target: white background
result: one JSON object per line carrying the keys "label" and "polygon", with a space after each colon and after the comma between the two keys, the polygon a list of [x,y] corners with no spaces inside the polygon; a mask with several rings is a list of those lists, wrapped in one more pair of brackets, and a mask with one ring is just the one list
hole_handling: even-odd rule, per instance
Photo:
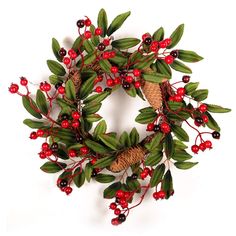
{"label": "white background", "polygon": [[[235,9],[233,0],[197,1],[180,0],[158,1],[103,1],[27,1],[7,0],[0,3],[1,78],[0,83],[1,97],[0,101],[1,105],[1,137],[1,194],[4,198],[1,203],[4,214],[1,221],[3,233],[10,235],[73,235],[89,234],[94,235],[139,235],[143,234],[162,235],[179,235],[183,236],[192,235],[236,235],[235,222],[236,200],[235,182],[236,178],[235,169],[236,162],[235,147],[235,88],[236,84],[235,71],[235,35]],[[50,46],[52,37],[56,37],[59,41],[65,45],[77,36],[75,22],[84,15],[88,15],[95,22],[100,7],[106,8],[110,20],[118,14],[131,9],[132,14],[120,30],[116,32],[117,37],[130,36],[139,37],[147,31],[154,32],[158,27],[163,26],[168,36],[180,23],[185,23],[185,33],[178,47],[184,49],[195,50],[206,59],[201,62],[191,66],[194,72],[191,80],[201,82],[201,88],[209,88],[210,92],[208,102],[232,108],[232,113],[215,116],[222,128],[222,140],[214,142],[214,149],[197,156],[196,160],[200,162],[198,166],[188,171],[173,170],[175,196],[167,201],[155,202],[151,197],[131,213],[126,223],[118,227],[114,227],[110,225],[111,214],[108,209],[110,201],[102,199],[102,192],[104,187],[100,184],[88,184],[79,190],[75,189],[72,195],[67,197],[55,187],[56,176],[45,174],[38,169],[42,162],[37,156],[40,145],[39,141],[33,142],[28,139],[30,130],[22,124],[22,120],[29,117],[22,107],[20,98],[6,92],[11,81],[18,82],[18,77],[24,75],[36,84],[41,80],[45,80],[50,73],[45,63],[46,59],[53,58]],[[146,105],[138,100],[116,94],[105,102],[101,113],[108,122],[110,130],[129,130],[135,125],[134,120],[138,109]],[[142,133],[141,126],[137,126]],[[176,74],[178,80],[180,75]]]}

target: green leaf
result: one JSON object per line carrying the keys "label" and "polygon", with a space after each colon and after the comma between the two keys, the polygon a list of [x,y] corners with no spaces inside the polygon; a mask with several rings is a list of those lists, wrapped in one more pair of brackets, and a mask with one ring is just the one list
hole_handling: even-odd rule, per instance
{"label": "green leaf", "polygon": [[82,37],[80,36],[78,37],[77,37],[72,46],[72,49],[77,52],[78,52],[78,50],[79,48],[81,52],[84,50],[81,50],[82,42]]}
{"label": "green leaf", "polygon": [[57,59],[57,60],[61,62],[62,61],[62,57],[59,55],[59,51],[61,48],[59,42],[54,38],[52,38],[52,49],[54,54]]}
{"label": "green leaf", "polygon": [[187,84],[184,86],[184,87],[186,91],[186,94],[190,95],[190,94],[196,90],[199,85],[199,82],[191,82]]}
{"label": "green leaf", "polygon": [[99,12],[97,22],[98,28],[99,26],[102,30],[102,35],[100,36],[105,37],[107,30],[108,23],[106,11],[103,9],[102,8]]}
{"label": "green leaf", "polygon": [[222,106],[211,104],[207,104],[207,109],[209,112],[216,113],[226,113],[231,111],[231,109],[222,107]]}
{"label": "green leaf", "polygon": [[50,83],[54,85],[58,83],[62,83],[63,81],[63,79],[55,75],[51,75],[50,77],[49,75],[49,79]]}
{"label": "green leaf", "polygon": [[142,76],[144,79],[144,80],[154,83],[162,83],[163,79],[168,79],[170,78],[169,75],[166,75],[158,73],[153,71],[154,72],[144,72]]}
{"label": "green leaf", "polygon": [[47,64],[50,71],[54,74],[59,76],[63,76],[67,73],[66,72],[63,66],[59,63],[53,60],[47,60]]}
{"label": "green leaf", "polygon": [[161,180],[165,171],[165,164],[160,164],[162,165],[158,165],[153,172],[152,176],[150,180],[150,186],[153,187],[158,185],[158,184]]}
{"label": "green leaf", "polygon": [[91,25],[90,28],[90,30],[92,34],[91,41],[93,44],[93,45],[97,46],[100,42],[99,36],[97,36],[95,35],[95,31],[96,29],[94,25]]}
{"label": "green leaf", "polygon": [[105,91],[104,92],[97,94],[95,94],[86,98],[83,102],[85,104],[93,102],[98,103],[99,103],[105,99],[110,93]]}
{"label": "green leaf", "polygon": [[66,83],[65,87],[65,91],[66,97],[72,101],[75,101],[76,99],[76,93],[74,84],[72,80],[68,80]]}
{"label": "green leaf", "polygon": [[169,169],[165,174],[163,178],[162,185],[162,190],[166,193],[166,197],[165,198],[167,199],[172,195],[173,191],[173,182],[171,172]]}
{"label": "green leaf", "polygon": [[131,146],[131,142],[128,134],[125,130],[121,135],[120,138],[120,140],[119,140],[122,145],[126,147],[130,147]]}
{"label": "green leaf", "polygon": [[139,190],[141,185],[140,184],[138,180],[132,179],[132,177],[127,177],[126,179],[126,183],[128,187],[129,191],[135,191]]}
{"label": "green leaf", "polygon": [[171,44],[168,46],[167,47],[168,49],[172,48],[177,45],[180,40],[182,37],[184,30],[184,24],[180,24],[182,25],[179,25],[171,35],[170,37],[171,39]]}
{"label": "green leaf", "polygon": [[87,115],[93,114],[97,112],[101,107],[102,104],[100,103],[93,103],[89,104],[86,104],[83,108],[82,110],[84,114],[85,113]]}
{"label": "green leaf", "polygon": [[136,90],[134,86],[132,85],[134,84],[131,84],[130,89],[124,91],[130,96],[133,97],[137,96],[136,95]]}
{"label": "green leaf", "polygon": [[68,147],[70,148],[67,149],[73,149],[79,151],[81,147],[85,146],[84,145],[80,143],[76,143],[74,144]]}
{"label": "green leaf", "polygon": [[67,154],[63,149],[59,148],[57,152],[56,151],[56,156],[64,160],[70,159],[69,158]]}
{"label": "green leaf", "polygon": [[145,144],[145,146],[149,151],[153,151],[156,147],[157,148],[161,141],[163,137],[163,134],[160,132],[158,132],[151,140],[149,143]]}
{"label": "green leaf", "polygon": [[96,181],[100,183],[109,183],[114,181],[115,180],[115,176],[106,174],[97,174],[97,176],[95,178]]}
{"label": "green leaf", "polygon": [[73,180],[73,181],[78,188],[79,188],[84,184],[85,180],[85,174],[83,168],[82,171],[80,167],[78,167],[74,172],[73,177],[74,175]]}
{"label": "green leaf", "polygon": [[107,124],[106,124],[105,120],[101,120],[103,121],[100,121],[97,125],[94,130],[93,135],[95,138],[98,138],[99,135],[102,134],[106,133],[107,128]]}
{"label": "green leaf", "polygon": [[121,182],[116,182],[114,183],[109,186],[104,190],[103,197],[107,199],[111,199],[115,197],[117,190],[119,190],[121,187]]}
{"label": "green leaf", "polygon": [[160,41],[162,41],[164,38],[164,31],[163,27],[161,27],[155,31],[153,35],[153,40]]}
{"label": "green leaf", "polygon": [[36,95],[36,103],[41,112],[46,115],[48,114],[48,106],[46,100],[46,98],[43,92],[39,89],[38,88]]}
{"label": "green leaf", "polygon": [[60,175],[58,178],[59,179],[65,179],[65,180],[69,181],[69,177],[72,175],[72,171],[66,170],[61,174]]}
{"label": "green leaf", "polygon": [[85,167],[85,171],[84,169],[85,173],[85,178],[89,183],[91,179],[91,173],[92,175],[93,168],[91,163],[87,163]]}
{"label": "green leaf", "polygon": [[193,97],[195,101],[201,101],[205,100],[208,96],[208,90],[206,89],[201,89],[197,90],[193,92],[192,92],[191,96]]}
{"label": "green leaf", "polygon": [[176,125],[171,125],[171,129],[175,135],[179,140],[187,142],[189,141],[189,137],[185,130],[181,127]]}
{"label": "green leaf", "polygon": [[130,134],[130,138],[131,146],[136,145],[139,143],[139,134],[136,128],[135,127],[131,130]]}
{"label": "green leaf", "polygon": [[150,66],[154,61],[156,59],[154,54],[149,54],[151,55],[143,56],[142,57],[139,61],[138,59],[138,62],[133,66],[138,69],[142,69],[142,70],[146,68],[149,68]]}
{"label": "green leaf", "polygon": [[107,33],[108,37],[109,36],[121,27],[124,22],[131,13],[130,11],[123,13],[119,15],[116,17],[115,18],[112,22],[108,28]]}
{"label": "green leaf", "polygon": [[106,157],[105,157],[98,159],[94,165],[93,164],[93,168],[102,168],[109,167],[115,159],[115,157],[113,156],[108,156]]}
{"label": "green leaf", "polygon": [[181,102],[168,101],[167,103],[168,103],[169,108],[173,111],[179,110],[183,105],[183,103]]}
{"label": "green leaf", "polygon": [[79,98],[82,100],[86,98],[92,91],[94,86],[94,81],[96,77],[96,73],[94,73],[91,77],[84,82],[83,82],[81,87],[79,91]]}
{"label": "green leaf", "polygon": [[106,154],[109,150],[107,148],[100,144],[96,142],[89,139],[87,139],[86,141],[85,139],[85,144],[92,150],[97,153],[102,154]]}
{"label": "green leaf", "polygon": [[123,38],[121,39],[120,39],[112,41],[111,45],[115,48],[122,50],[131,48],[139,44],[140,42],[140,40],[136,38]]}
{"label": "green leaf", "polygon": [[91,41],[89,40],[85,40],[83,44],[84,47],[86,52],[89,53],[91,53],[95,51],[95,47]]}
{"label": "green leaf", "polygon": [[189,74],[193,73],[192,72],[192,70],[191,69],[181,62],[177,60],[173,60],[175,61],[171,64],[170,65],[171,68],[177,71]]}
{"label": "green leaf", "polygon": [[148,154],[147,159],[146,157],[144,164],[145,162],[145,165],[149,166],[153,166],[157,165],[162,159],[163,155],[164,154],[160,151],[156,152],[152,152]]}
{"label": "green leaf", "polygon": [[127,64],[128,60],[127,57],[122,54],[122,52],[116,51],[116,53],[115,57],[109,59],[109,61],[119,66],[120,67],[125,66],[123,65]]}
{"label": "green leaf", "polygon": [[175,150],[174,155],[173,153],[172,159],[177,160],[175,161],[182,162],[188,160],[192,158],[193,157],[184,150]]}
{"label": "green leaf", "polygon": [[99,63],[100,66],[104,72],[110,73],[111,71],[111,65],[109,61],[105,59],[104,60],[100,60]]}
{"label": "green leaf", "polygon": [[174,153],[174,144],[173,139],[171,133],[168,133],[165,138],[165,152],[168,159],[172,157]]}
{"label": "green leaf", "polygon": [[184,170],[189,169],[196,165],[197,164],[199,163],[197,162],[175,162],[174,165],[179,169],[183,169]]}
{"label": "green leaf", "polygon": [[41,116],[40,112],[38,112],[38,108],[36,104],[33,100],[33,99],[28,96],[22,96],[22,102],[24,107],[30,114],[36,118],[40,119],[42,118],[42,114]]}
{"label": "green leaf", "polygon": [[182,149],[180,150],[185,149],[189,147],[186,145],[181,141],[176,139],[175,141],[174,139],[174,143],[175,149]]}
{"label": "green leaf", "polygon": [[102,119],[102,117],[98,114],[91,114],[89,115],[88,115],[84,118],[89,122],[96,122]]}
{"label": "green leaf", "polygon": [[155,67],[156,65],[157,72],[160,72],[158,73],[166,75],[170,78],[172,74],[172,73],[169,65],[164,62],[164,60],[156,60]]}
{"label": "green leaf", "polygon": [[117,150],[123,145],[114,137],[110,136],[106,134],[101,134],[100,133],[99,138],[102,142],[113,150]]}
{"label": "green leaf", "polygon": [[139,110],[140,113],[146,113],[147,111],[147,113],[151,112],[155,112],[155,110],[151,107],[146,107]]}
{"label": "green leaf", "polygon": [[140,113],[135,119],[135,121],[141,124],[146,124],[154,121],[157,115],[156,112],[146,112],[144,113]]}
{"label": "green leaf", "polygon": [[65,163],[57,162],[47,162],[45,163],[39,168],[43,171],[47,173],[56,173],[60,171],[64,168],[66,168],[67,165]]}
{"label": "green leaf", "polygon": [[203,57],[202,57],[195,52],[194,51],[182,50],[178,50],[178,58],[183,61],[186,62],[197,62],[203,59]]}
{"label": "green leaf", "polygon": [[49,128],[49,125],[45,124],[45,122],[32,120],[30,119],[25,119],[23,122],[24,124],[33,129],[45,129]]}
{"label": "green leaf", "polygon": [[204,113],[208,116],[208,122],[206,123],[207,127],[211,129],[219,132],[220,130],[220,128],[218,124],[214,119],[209,112]]}

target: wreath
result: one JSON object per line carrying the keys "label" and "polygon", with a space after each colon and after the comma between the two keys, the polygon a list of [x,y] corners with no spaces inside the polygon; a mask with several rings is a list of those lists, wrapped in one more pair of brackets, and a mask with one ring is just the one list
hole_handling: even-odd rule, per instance
{"label": "wreath", "polygon": [[[72,191],[73,185],[79,188],[86,182],[95,181],[105,184],[112,183],[104,189],[103,197],[107,199],[113,199],[110,208],[116,216],[110,221],[114,225],[118,225],[125,221],[131,210],[140,205],[148,191],[152,191],[154,200],[170,198],[174,193],[171,171],[172,166],[185,170],[191,168],[198,163],[191,161],[192,157],[186,144],[189,140],[189,136],[183,127],[184,124],[196,132],[195,140],[190,148],[193,154],[213,148],[209,138],[220,139],[220,127],[210,113],[219,113],[230,112],[228,108],[201,102],[208,97],[208,89],[198,89],[199,82],[190,82],[191,69],[183,63],[197,62],[204,59],[196,53],[188,50],[173,49],[181,39],[184,29],[184,24],[179,25],[168,38],[164,38],[164,30],[161,26],[154,34],[146,33],[142,35],[142,39],[134,38],[127,38],[115,39],[113,33],[119,29],[130,14],[130,11],[119,15],[108,25],[107,15],[104,9],[100,9],[96,28],[88,17],[77,21],[78,36],[69,50],[63,49],[55,38],[52,39],[52,49],[57,61],[48,59],[47,64],[51,74],[48,81],[41,82],[35,97],[30,91],[26,77],[20,77],[20,85],[25,92],[19,91],[19,84],[12,83],[9,88],[10,92],[21,96],[24,108],[36,119],[25,119],[24,124],[35,130],[30,135],[30,140],[41,138],[43,142],[38,155],[42,159],[48,160],[41,167],[42,172],[51,173],[61,172],[56,183],[59,189],[69,195]],[[146,125],[147,136],[141,141],[137,129],[133,128],[129,134],[126,130],[119,136],[114,132],[108,131],[106,123],[98,113],[103,101],[117,89],[124,89],[128,96],[140,98],[149,102],[150,106],[142,108],[134,121]],[[171,83],[172,69],[184,73],[181,79]],[[199,131],[208,127],[210,131]]]}

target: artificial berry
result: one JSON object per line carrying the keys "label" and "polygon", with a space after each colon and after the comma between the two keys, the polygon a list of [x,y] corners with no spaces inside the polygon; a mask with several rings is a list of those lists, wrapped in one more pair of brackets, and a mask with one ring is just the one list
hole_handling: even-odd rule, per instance
{"label": "artificial berry", "polygon": [[122,190],[118,190],[116,193],[116,197],[121,198],[125,197],[124,196],[124,191]]}
{"label": "artificial berry", "polygon": [[109,207],[111,210],[115,210],[117,206],[117,204],[113,202],[114,203],[111,203]]}
{"label": "artificial berry", "polygon": [[200,145],[199,143],[199,148],[202,152],[203,151],[207,148],[206,147],[205,143],[201,143]]}
{"label": "artificial berry", "polygon": [[143,170],[140,174],[141,179],[145,179],[148,175],[148,173],[144,171]]}
{"label": "artificial berry", "polygon": [[125,90],[129,90],[131,85],[129,85],[131,84],[127,82],[123,82],[122,86]]}
{"label": "artificial berry", "polygon": [[47,92],[51,90],[51,85],[49,83],[45,82],[43,86],[43,91]]}
{"label": "artificial berry", "polygon": [[85,26],[89,27],[92,23],[90,19],[88,18],[84,21],[85,25]]}
{"label": "artificial berry", "polygon": [[133,74],[135,77],[139,77],[141,75],[141,71],[138,69],[133,69]]}
{"label": "artificial berry", "polygon": [[191,148],[192,152],[196,154],[197,154],[199,150],[199,146],[197,145],[193,145]]}
{"label": "artificial berry", "polygon": [[159,132],[160,130],[160,125],[156,125],[158,124],[154,125],[153,131],[155,132]]}
{"label": "artificial berry", "polygon": [[48,157],[52,155],[53,153],[51,149],[49,149],[45,151],[46,156],[48,156]]}
{"label": "artificial berry", "polygon": [[70,149],[68,152],[68,155],[72,158],[76,157],[77,155],[76,151],[74,149]]}
{"label": "artificial berry", "polygon": [[71,115],[73,119],[77,120],[80,119],[80,115],[78,111],[73,111]]}
{"label": "artificial berry", "polygon": [[66,54],[67,53],[65,49],[63,48],[61,48],[58,53],[61,57],[64,57]]}
{"label": "artificial berry", "polygon": [[142,170],[146,173],[149,174],[150,169],[147,167],[146,167]]}
{"label": "artificial berry", "polygon": [[143,42],[146,38],[150,37],[150,34],[149,33],[146,33],[142,35],[142,38]]}
{"label": "artificial berry", "polygon": [[80,135],[81,134],[76,133],[76,137],[75,137],[77,142],[82,143],[83,139]]}
{"label": "artificial berry", "polygon": [[89,31],[85,31],[84,34],[85,39],[90,39],[92,35],[93,34]]}
{"label": "artificial berry", "polygon": [[98,86],[95,88],[95,92],[100,93],[102,92],[102,87],[100,86]]}
{"label": "artificial berry", "polygon": [[181,95],[177,94],[173,97],[173,98],[175,102],[182,102],[183,101],[183,97]]}
{"label": "artificial berry", "polygon": [[45,83],[41,82],[39,87],[41,91],[44,91],[44,84]]}
{"label": "artificial berry", "polygon": [[212,148],[212,142],[209,140],[208,140],[204,142],[206,148],[210,148],[208,149]]}
{"label": "artificial berry", "polygon": [[95,158],[94,158],[89,162],[93,165],[96,163],[97,159]]}
{"label": "artificial berry", "polygon": [[152,41],[152,38],[150,37],[146,37],[143,42],[144,42],[145,45],[151,45]]}
{"label": "artificial berry", "polygon": [[154,192],[153,194],[153,198],[156,200],[160,199],[159,198],[159,196],[158,192]]}
{"label": "artificial berry", "polygon": [[112,74],[113,73],[114,74],[118,72],[118,68],[116,66],[112,66],[110,70]]}
{"label": "artificial berry", "polygon": [[61,86],[58,88],[58,93],[60,94],[64,94],[65,92],[65,87]]}
{"label": "artificial berry", "polygon": [[190,80],[190,76],[186,75],[185,74],[182,78],[182,80],[184,83],[188,83]]}
{"label": "artificial berry", "polygon": [[59,187],[62,188],[66,187],[68,185],[68,181],[65,179],[61,179],[59,182]]}
{"label": "artificial berry", "polygon": [[108,92],[110,94],[112,90],[111,88],[106,88],[105,87],[104,92]]}
{"label": "artificial berry", "polygon": [[134,86],[136,88],[140,88],[141,86],[141,82],[139,81],[135,81]]}
{"label": "artificial berry", "polygon": [[128,203],[126,202],[121,205],[121,206],[123,209],[128,207]]}
{"label": "artificial berry", "polygon": [[74,128],[78,128],[80,126],[80,122],[77,120],[73,120],[71,124],[72,127]]}
{"label": "artificial berry", "polygon": [[67,187],[65,187],[64,192],[68,195],[74,190],[69,186]]}
{"label": "artificial berry", "polygon": [[118,208],[117,207],[114,211],[115,216],[116,215],[120,215],[121,214],[121,210]]}
{"label": "artificial berry", "polygon": [[36,132],[32,132],[30,135],[30,139],[34,139],[33,140],[37,139],[37,137],[38,137]]}
{"label": "artificial berry", "polygon": [[17,93],[19,89],[19,86],[17,84],[13,84],[13,82],[9,88],[9,92],[13,94],[13,93]]}
{"label": "artificial berry", "polygon": [[65,113],[66,114],[62,114],[61,116],[61,120],[68,120],[69,119],[69,115]]}
{"label": "artificial berry", "polygon": [[167,46],[170,45],[172,40],[170,39],[172,38],[168,38],[163,41],[165,42]]}
{"label": "artificial berry", "polygon": [[107,46],[110,44],[110,39],[104,39],[103,42],[104,45]]}
{"label": "artificial berry", "polygon": [[120,203],[119,201],[120,205],[124,205],[126,203],[126,199],[122,198],[120,198]]}
{"label": "artificial berry", "polygon": [[173,101],[171,102],[175,101],[175,97],[174,96],[170,96],[169,99],[169,101]]}
{"label": "artificial berry", "polygon": [[94,169],[91,174],[91,177],[96,177],[98,173],[95,169]]}
{"label": "artificial berry", "polygon": [[168,123],[164,122],[160,125],[161,132],[162,131],[164,133],[169,133],[170,131],[170,127]]}
{"label": "artificial berry", "polygon": [[63,120],[61,123],[61,127],[64,128],[68,128],[69,126],[69,121],[67,120]]}
{"label": "artificial berry", "polygon": [[174,60],[174,57],[170,55],[167,55],[164,59],[167,65],[168,64],[172,64]]}
{"label": "artificial berry", "polygon": [[198,123],[199,122],[194,121],[195,126],[200,127],[202,125]]}
{"label": "artificial berry", "polygon": [[147,126],[146,130],[149,131],[153,131],[154,127],[154,124],[153,123],[149,123]]}
{"label": "artificial berry", "polygon": [[63,63],[66,65],[69,65],[71,61],[72,60],[68,57],[64,57],[63,59]]}
{"label": "artificial berry", "polygon": [[97,46],[99,51],[104,51],[106,47],[104,44],[105,43],[99,43],[101,44],[97,44],[99,45]]}
{"label": "artificial berry", "polygon": [[159,41],[159,47],[162,48],[166,48],[167,46],[166,42],[165,41],[161,41],[160,43]]}
{"label": "artificial berry", "polygon": [[57,142],[53,142],[50,147],[50,148],[53,152],[57,152],[59,148],[59,146]]}
{"label": "artificial berry", "polygon": [[111,220],[111,224],[115,226],[120,224],[119,220],[117,219],[119,218],[114,218]]}
{"label": "artificial berry", "polygon": [[121,82],[121,81],[120,77],[116,77],[115,79],[114,77],[114,83],[116,84],[120,84]]}
{"label": "artificial berry", "polygon": [[102,55],[103,59],[109,59],[110,57],[110,53],[108,52],[104,52]]}
{"label": "artificial berry", "polygon": [[131,177],[134,181],[135,180],[138,178],[138,174],[134,173],[131,175]]}
{"label": "artificial berry", "polygon": [[126,220],[126,216],[124,214],[120,214],[118,217],[118,221],[122,223],[123,222]]}
{"label": "artificial berry", "polygon": [[84,146],[80,148],[80,153],[83,155],[85,155],[89,153],[89,148],[86,146]]}
{"label": "artificial berry", "polygon": [[41,159],[45,159],[46,157],[46,156],[45,152],[41,152],[40,151],[39,156]]}
{"label": "artificial berry", "polygon": [[45,142],[45,144],[44,142],[41,146],[42,150],[46,151],[47,150],[49,149],[49,144]]}
{"label": "artificial berry", "polygon": [[167,196],[166,195],[165,191],[161,190],[158,192],[158,197],[159,199],[163,199]]}
{"label": "artificial berry", "polygon": [[177,89],[177,94],[181,96],[184,96],[186,92],[185,88],[184,88],[181,87]]}
{"label": "artificial berry", "polygon": [[174,50],[170,52],[170,55],[174,57],[175,58],[179,57],[178,56],[178,51],[176,50]]}
{"label": "artificial berry", "polygon": [[212,137],[215,139],[219,139],[220,137],[220,133],[216,131],[215,130],[212,134]]}
{"label": "artificial berry", "polygon": [[109,51],[110,58],[114,58],[116,56],[116,52],[115,51],[111,51],[110,53]]}
{"label": "artificial berry", "polygon": [[124,198],[127,199],[129,199],[131,195],[130,194],[129,192],[125,192],[124,194]]}
{"label": "artificial berry", "polygon": [[132,83],[133,81],[133,77],[131,76],[126,76],[125,81],[129,83]]}
{"label": "artificial berry", "polygon": [[76,52],[72,49],[71,49],[68,51],[68,54],[70,57]]}
{"label": "artificial berry", "polygon": [[202,115],[203,122],[206,123],[210,120],[209,119],[207,115]]}
{"label": "artificial berry", "polygon": [[38,131],[36,132],[38,137],[42,137],[43,136],[45,132],[41,129],[38,129],[40,130],[36,130]]}
{"label": "artificial berry", "polygon": [[77,55],[78,56],[76,52],[73,52],[70,57],[72,58],[70,59],[74,59],[72,60],[76,59]]}
{"label": "artificial berry", "polygon": [[120,75],[121,78],[125,78],[127,76],[127,72],[126,71],[122,71],[121,70]]}
{"label": "artificial berry", "polygon": [[112,79],[107,79],[106,84],[107,86],[112,87],[114,84],[114,80]]}
{"label": "artificial berry", "polygon": [[63,83],[61,82],[57,82],[59,83],[56,83],[54,87],[56,88],[54,89],[57,89],[62,86]]}
{"label": "artificial berry", "polygon": [[203,113],[207,111],[207,105],[205,104],[201,104],[198,109],[199,109],[199,111]]}
{"label": "artificial berry", "polygon": [[83,28],[85,24],[85,21],[81,19],[82,20],[78,20],[77,22],[77,26],[80,28]]}
{"label": "artificial berry", "polygon": [[200,125],[204,123],[203,119],[201,118],[203,117],[196,117],[195,120],[196,123],[200,124]]}
{"label": "artificial berry", "polygon": [[20,80],[20,84],[23,86],[27,86],[28,82],[28,81],[25,77],[21,77]]}
{"label": "artificial berry", "polygon": [[99,27],[95,29],[95,35],[98,36],[102,34],[102,29]]}

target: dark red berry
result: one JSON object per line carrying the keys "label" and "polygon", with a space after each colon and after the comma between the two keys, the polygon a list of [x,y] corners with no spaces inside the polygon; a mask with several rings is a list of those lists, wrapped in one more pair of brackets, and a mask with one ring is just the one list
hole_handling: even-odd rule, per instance
{"label": "dark red berry", "polygon": [[190,80],[190,76],[186,75],[185,74],[182,78],[182,80],[184,83],[188,83]]}
{"label": "dark red berry", "polygon": [[53,152],[57,152],[59,148],[59,146],[57,142],[53,142],[50,147],[50,148]]}
{"label": "dark red berry", "polygon": [[196,117],[195,120],[196,123],[200,124],[200,125],[204,123],[202,117]]}
{"label": "dark red berry", "polygon": [[61,57],[64,57],[66,54],[67,53],[65,49],[63,48],[61,48],[58,53]]}
{"label": "dark red berry", "polygon": [[76,157],[77,155],[76,151],[74,149],[70,149],[68,152],[68,155],[72,158]]}
{"label": "dark red berry", "polygon": [[165,42],[167,46],[171,44],[172,41],[171,38],[167,38],[163,41]]}
{"label": "dark red berry", "polygon": [[205,143],[201,143],[200,145],[199,143],[199,148],[202,152],[203,151],[206,149]]}
{"label": "dark red berry", "polygon": [[57,82],[59,83],[56,83],[54,87],[56,88],[54,89],[57,89],[62,86],[63,83],[61,82]]}
{"label": "dark red berry", "polygon": [[132,179],[136,180],[138,178],[138,174],[135,173],[134,172],[131,176]]}
{"label": "dark red berry", "polygon": [[167,196],[166,195],[165,191],[161,190],[158,192],[158,198],[163,199]]}
{"label": "dark red berry", "polygon": [[118,190],[116,193],[116,197],[121,198],[125,197],[124,196],[124,191],[122,190]]}
{"label": "dark red berry", "polygon": [[145,45],[151,45],[152,41],[152,38],[150,37],[146,37],[143,42],[144,42]]}
{"label": "dark red berry", "polygon": [[125,81],[129,83],[132,83],[133,81],[133,77],[131,76],[126,76]]}
{"label": "dark red berry", "polygon": [[171,129],[170,128],[169,124],[165,122],[164,122],[160,124],[160,128],[163,133],[169,133]]}
{"label": "dark red berry", "polygon": [[68,181],[65,179],[61,179],[59,182],[59,187],[62,188],[66,187],[68,185]]}
{"label": "dark red berry", "polygon": [[118,217],[118,221],[122,223],[123,222],[126,220],[126,216],[124,214],[120,214]]}
{"label": "dark red berry", "polygon": [[82,20],[78,20],[77,22],[77,26],[80,28],[83,28],[85,24],[84,20],[80,19]]}
{"label": "dark red berry", "polygon": [[80,122],[77,120],[73,120],[71,124],[72,127],[74,128],[78,128],[80,126]]}
{"label": "dark red berry", "polygon": [[39,156],[41,159],[45,159],[46,157],[46,156],[45,152],[41,152],[40,151]]}
{"label": "dark red berry", "polygon": [[179,57],[178,56],[178,51],[176,50],[174,50],[170,52],[170,55],[174,57],[175,58]]}
{"label": "dark red berry", "polygon": [[112,79],[107,79],[106,84],[107,86],[112,87],[114,84],[114,80]]}
{"label": "dark red berry", "polygon": [[104,45],[107,46],[110,44],[110,39],[104,39],[103,42]]}
{"label": "dark red berry", "polygon": [[215,130],[212,134],[212,137],[215,139],[219,139],[220,137],[220,133],[216,131]]}
{"label": "dark red berry", "polygon": [[125,90],[129,90],[131,85],[129,85],[131,84],[127,82],[123,82],[122,86]]}
{"label": "dark red berry", "polygon": [[154,192],[153,194],[153,198],[156,200],[160,199],[159,198],[159,196],[158,192]]}
{"label": "dark red berry", "polygon": [[119,218],[114,218],[111,220],[111,224],[115,226],[119,225],[120,223],[118,219]]}
{"label": "dark red berry", "polygon": [[165,41],[161,41],[160,43],[159,41],[159,47],[162,48],[166,48],[167,46],[166,42]]}
{"label": "dark red berry", "polygon": [[154,125],[153,131],[155,132],[159,132],[160,130],[160,125],[156,125],[158,124]]}
{"label": "dark red berry", "polygon": [[68,57],[64,57],[63,59],[63,63],[66,65],[69,65],[71,61],[72,60]]}
{"label": "dark red berry", "polygon": [[100,51],[104,51],[106,47],[104,44],[105,43],[102,43],[98,44],[98,50]]}
{"label": "dark red berry", "polygon": [[209,119],[207,115],[202,115],[202,118],[205,124],[206,123],[210,120]]}
{"label": "dark red berry", "polygon": [[141,86],[141,82],[139,81],[135,81],[134,86],[136,88],[140,88]]}
{"label": "dark red berry", "polygon": [[49,144],[45,142],[45,144],[44,142],[41,146],[42,150],[46,151],[47,150],[49,149]]}
{"label": "dark red berry", "polygon": [[37,135],[38,137],[42,137],[44,134],[45,133],[44,130],[40,129],[38,130],[37,131]]}
{"label": "dark red berry", "polygon": [[115,216],[116,215],[120,215],[121,214],[121,210],[118,208],[117,207],[114,211]]}
{"label": "dark red berry", "polygon": [[113,72],[114,74],[118,72],[118,68],[116,66],[112,66],[110,70],[112,74]]}

